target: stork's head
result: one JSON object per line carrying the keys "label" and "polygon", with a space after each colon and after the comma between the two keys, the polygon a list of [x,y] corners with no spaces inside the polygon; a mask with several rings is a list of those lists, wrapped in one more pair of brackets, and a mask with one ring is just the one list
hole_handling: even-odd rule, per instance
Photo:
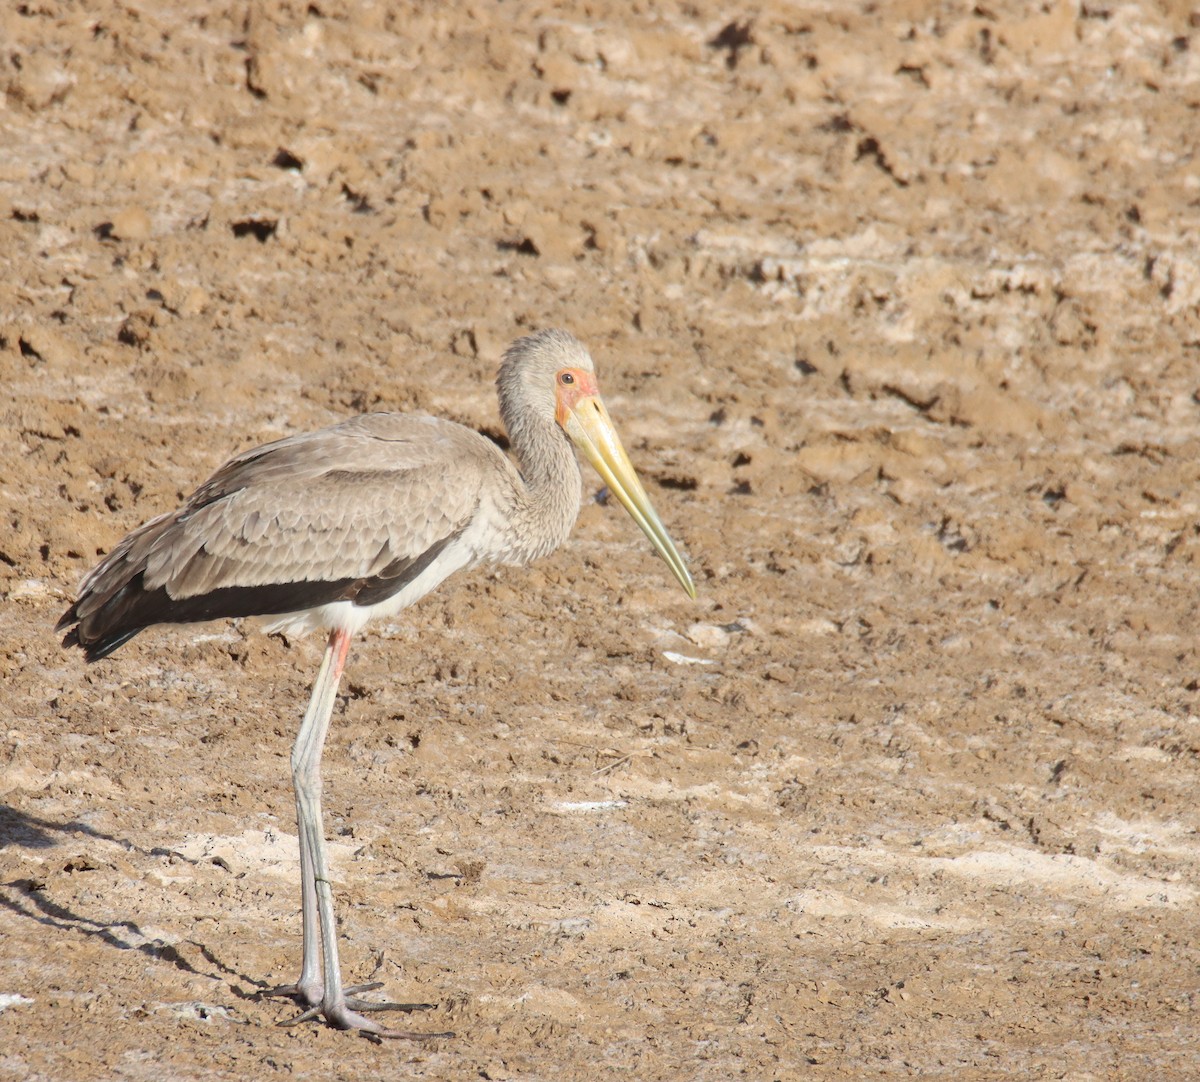
{"label": "stork's head", "polygon": [[689,596],[695,598],[695,586],[683,560],[659,518],[626,453],[600,395],[593,362],[585,347],[568,331],[551,329],[517,340],[505,353],[498,381],[502,415],[515,442],[518,438],[518,430],[528,416],[554,421],[590,461],[604,481],[659,552]]}

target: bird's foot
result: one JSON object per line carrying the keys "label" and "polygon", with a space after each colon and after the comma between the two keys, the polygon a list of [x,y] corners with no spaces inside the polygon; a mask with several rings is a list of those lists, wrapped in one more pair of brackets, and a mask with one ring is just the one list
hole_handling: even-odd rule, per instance
{"label": "bird's foot", "polygon": [[262,990],[257,993],[255,998],[260,999],[280,997],[287,997],[306,1007],[311,1007],[319,1005],[323,996],[323,987],[319,984],[312,986],[299,981],[295,983]]}
{"label": "bird's foot", "polygon": [[319,1004],[309,1008],[294,1018],[280,1022],[281,1026],[288,1027],[323,1016],[328,1023],[340,1029],[358,1032],[370,1038],[387,1039],[424,1040],[455,1037],[454,1032],[420,1032],[391,1029],[368,1018],[361,1012],[392,1010],[412,1011],[432,1009],[435,1005],[422,1003],[404,1003],[364,1001],[353,996],[347,996],[340,1002]]}
{"label": "bird's foot", "polygon": [[368,982],[346,988],[337,1000],[326,1003],[322,986],[298,982],[292,985],[280,986],[260,993],[261,997],[287,996],[296,1000],[306,1008],[295,1017],[281,1021],[280,1026],[289,1027],[321,1017],[337,1028],[353,1030],[372,1037],[416,1040],[449,1037],[454,1035],[448,1032],[422,1033],[389,1029],[365,1017],[366,1013],[389,1011],[415,1012],[434,1009],[436,1004],[415,1002],[407,1003],[361,999],[358,993],[375,990],[383,986],[382,982]]}

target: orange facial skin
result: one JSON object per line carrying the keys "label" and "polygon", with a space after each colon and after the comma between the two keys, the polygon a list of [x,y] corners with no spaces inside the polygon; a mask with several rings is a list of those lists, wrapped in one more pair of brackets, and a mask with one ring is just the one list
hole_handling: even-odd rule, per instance
{"label": "orange facial skin", "polygon": [[569,415],[584,399],[599,396],[598,384],[594,374],[577,368],[560,370],[556,377],[556,420],[559,425],[565,427]]}

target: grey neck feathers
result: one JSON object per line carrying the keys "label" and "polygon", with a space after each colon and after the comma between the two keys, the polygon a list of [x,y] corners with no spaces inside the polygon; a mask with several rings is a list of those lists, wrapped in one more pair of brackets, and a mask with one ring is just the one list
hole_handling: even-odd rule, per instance
{"label": "grey neck feathers", "polygon": [[577,518],[581,502],[582,478],[570,441],[550,415],[529,400],[528,386],[517,379],[501,393],[501,413],[524,484],[515,491],[510,524],[519,560],[535,559],[555,549],[566,539]]}

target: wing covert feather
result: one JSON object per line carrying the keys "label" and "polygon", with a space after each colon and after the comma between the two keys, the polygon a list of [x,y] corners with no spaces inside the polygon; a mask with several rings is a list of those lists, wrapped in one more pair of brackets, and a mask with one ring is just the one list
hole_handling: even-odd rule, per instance
{"label": "wing covert feather", "polygon": [[254,586],[295,581],[331,581],[374,577],[397,561],[414,560],[468,525],[483,501],[492,502],[486,489],[512,468],[498,449],[476,432],[439,419],[395,414],[371,414],[329,428],[265,445],[229,461],[192,496],[170,528],[156,536],[145,558],[145,586],[150,589],[164,586],[172,597],[185,598],[230,586]]}

